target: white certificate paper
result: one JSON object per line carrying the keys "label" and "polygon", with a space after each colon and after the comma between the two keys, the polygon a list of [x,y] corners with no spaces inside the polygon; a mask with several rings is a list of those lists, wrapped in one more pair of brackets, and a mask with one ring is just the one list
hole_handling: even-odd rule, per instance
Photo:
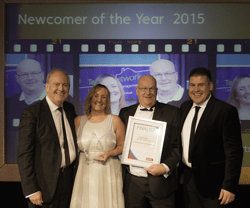
{"label": "white certificate paper", "polygon": [[165,122],[139,118],[133,117],[130,116],[127,129],[124,147],[121,162],[124,164],[132,165],[142,167],[148,167],[152,164],[159,164],[161,158],[162,148],[165,136],[166,127],[167,123]]}

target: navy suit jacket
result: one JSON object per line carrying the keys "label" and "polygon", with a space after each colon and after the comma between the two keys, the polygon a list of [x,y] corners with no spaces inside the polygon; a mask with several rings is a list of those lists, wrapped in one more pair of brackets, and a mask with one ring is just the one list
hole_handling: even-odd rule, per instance
{"label": "navy suit jacket", "polygon": [[[201,195],[210,197],[219,195],[221,189],[227,190],[233,193],[236,193],[238,185],[241,169],[243,153],[241,134],[241,129],[237,110],[235,107],[217,99],[212,95],[203,113],[196,130],[194,145],[191,151],[191,157],[193,173],[196,185]],[[180,108],[181,110],[181,129],[188,114],[193,104],[192,99],[183,103]]]}
{"label": "navy suit jacket", "polygon": [[[170,105],[157,102],[155,108],[153,119],[154,120],[162,121],[167,122],[166,132],[163,147],[161,159],[161,163],[166,164],[170,169],[170,175],[166,178],[162,175],[158,176],[154,176],[148,173],[149,186],[152,194],[156,197],[164,197],[174,192],[177,188],[176,166],[180,159],[179,143],[178,134],[179,127],[180,113],[179,108]],[[137,104],[121,109],[119,116],[124,123],[127,128],[129,116],[134,116],[134,115],[139,104]],[[125,172],[127,169],[123,166],[123,177],[125,181]]]}
{"label": "navy suit jacket", "polygon": [[[45,98],[41,101],[23,110],[19,127],[18,156],[18,164],[23,192],[25,196],[29,195],[38,191],[42,191],[42,198],[45,203],[49,203],[53,198],[56,188],[61,165],[61,159],[62,155],[57,132],[50,109]],[[63,105],[73,136],[76,154],[77,156],[77,149],[76,136],[74,122],[76,115],[74,107],[72,104],[65,101]],[[75,171],[78,163],[78,156],[74,163]]]}

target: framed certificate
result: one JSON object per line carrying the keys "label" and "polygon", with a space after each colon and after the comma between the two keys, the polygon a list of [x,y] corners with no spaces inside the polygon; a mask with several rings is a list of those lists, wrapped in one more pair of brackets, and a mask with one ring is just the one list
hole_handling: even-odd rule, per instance
{"label": "framed certificate", "polygon": [[153,164],[159,164],[161,159],[162,150],[165,134],[167,123],[165,122],[134,117],[130,116],[129,119],[126,134],[124,146],[122,156],[121,163],[124,164],[142,167],[148,167]]}

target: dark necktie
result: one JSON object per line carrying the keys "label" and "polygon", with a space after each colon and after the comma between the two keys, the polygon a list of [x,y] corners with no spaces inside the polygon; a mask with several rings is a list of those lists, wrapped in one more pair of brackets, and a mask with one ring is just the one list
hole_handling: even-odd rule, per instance
{"label": "dark necktie", "polygon": [[64,144],[63,148],[64,146],[65,152],[65,160],[66,166],[70,165],[70,159],[69,152],[68,143],[67,139],[65,126],[64,121],[62,107],[59,107],[58,109],[61,113],[62,126],[63,132]]}
{"label": "dark necktie", "polygon": [[198,112],[200,108],[199,106],[195,106],[195,114],[193,118],[191,128],[190,139],[189,150],[188,161],[191,162],[191,151],[193,147],[195,134],[195,128],[197,120]]}

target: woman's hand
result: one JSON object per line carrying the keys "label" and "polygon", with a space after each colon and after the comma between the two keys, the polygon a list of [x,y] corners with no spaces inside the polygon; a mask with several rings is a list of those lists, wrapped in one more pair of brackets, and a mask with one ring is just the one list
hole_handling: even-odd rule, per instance
{"label": "woman's hand", "polygon": [[97,156],[95,159],[97,161],[104,163],[107,161],[110,156],[110,151],[104,153],[102,153],[98,155]]}

